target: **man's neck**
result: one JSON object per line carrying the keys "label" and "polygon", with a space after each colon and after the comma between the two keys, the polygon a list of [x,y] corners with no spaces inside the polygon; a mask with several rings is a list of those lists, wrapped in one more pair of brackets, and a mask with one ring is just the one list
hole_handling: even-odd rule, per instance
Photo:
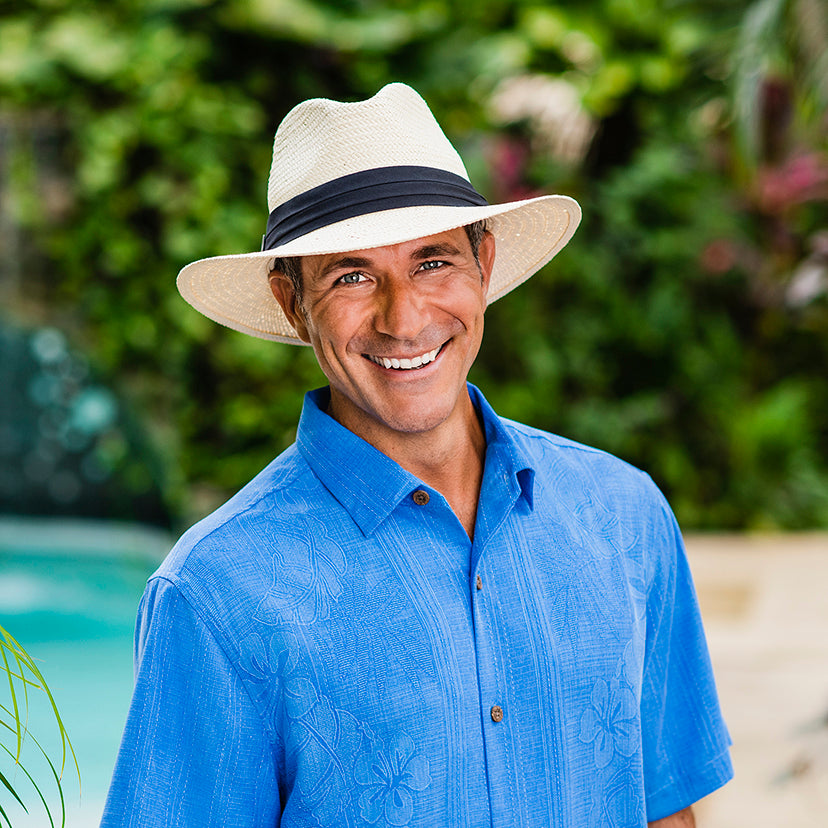
{"label": "man's neck", "polygon": [[483,428],[473,408],[472,415],[467,428],[459,440],[456,435],[450,440],[442,441],[439,435],[434,435],[429,439],[425,438],[405,446],[405,456],[396,457],[389,455],[404,468],[444,495],[469,536],[473,539],[475,522],[485,460],[486,444]]}
{"label": "man's neck", "polygon": [[[466,395],[450,419],[428,432],[390,433],[381,429],[361,431],[353,429],[358,435],[428,485],[443,494],[469,536],[473,538],[474,528],[485,459],[486,442],[484,429],[471,399]],[[329,413],[337,419],[329,407]]]}

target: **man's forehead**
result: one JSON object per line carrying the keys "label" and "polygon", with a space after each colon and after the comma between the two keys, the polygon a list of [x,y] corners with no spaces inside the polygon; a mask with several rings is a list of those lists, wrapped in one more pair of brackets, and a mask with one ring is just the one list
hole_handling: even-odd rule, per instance
{"label": "man's forehead", "polygon": [[303,264],[307,264],[312,271],[328,270],[333,267],[365,267],[378,260],[390,257],[405,258],[426,258],[436,255],[444,255],[471,252],[471,247],[464,227],[459,227],[446,231],[394,244],[364,249],[302,257]]}

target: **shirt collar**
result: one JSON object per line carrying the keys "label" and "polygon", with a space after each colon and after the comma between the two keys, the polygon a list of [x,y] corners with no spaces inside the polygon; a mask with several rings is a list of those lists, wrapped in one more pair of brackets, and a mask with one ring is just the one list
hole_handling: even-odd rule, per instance
{"label": "shirt collar", "polygon": [[493,465],[499,466],[502,473],[511,481],[516,481],[520,494],[526,501],[529,508],[533,509],[533,492],[535,471],[532,458],[524,446],[507,431],[503,420],[495,412],[478,388],[470,383],[467,384],[470,396],[483,422],[487,446],[485,475],[490,472]]}
{"label": "shirt collar", "polygon": [[[329,389],[323,388],[306,393],[297,433],[297,447],[316,476],[346,510],[366,536],[370,535],[407,495],[425,484],[384,454],[334,420],[325,411],[329,401]],[[486,465],[497,462],[517,483],[523,496],[531,509],[534,471],[527,456],[509,435],[500,419],[476,387],[468,383],[469,393],[482,418],[487,444]]]}

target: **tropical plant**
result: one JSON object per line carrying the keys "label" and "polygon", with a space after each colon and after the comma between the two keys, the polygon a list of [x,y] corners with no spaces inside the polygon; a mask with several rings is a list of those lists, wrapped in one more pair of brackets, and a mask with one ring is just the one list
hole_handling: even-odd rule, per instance
{"label": "tropical plant", "polygon": [[[0,770],[0,826],[12,827],[11,801],[16,802],[25,812],[29,812],[16,777],[21,773],[34,790],[47,816],[50,827],[55,828],[57,817],[37,781],[24,766],[21,761],[27,741],[32,743],[48,764],[60,801],[60,826],[65,826],[65,805],[62,784],[63,774],[70,756],[79,777],[78,762],[53,697],[35,661],[9,632],[0,625],[0,672],[4,672],[8,680],[8,692],[5,703],[0,704],[0,745],[5,767],[10,759],[15,772],[7,774]],[[54,715],[60,737],[62,755],[59,771],[38,741],[28,730],[29,699],[32,692],[43,692]]]}
{"label": "tropical plant", "polygon": [[[306,97],[365,98],[390,79],[409,82],[422,93],[466,160],[474,184],[493,201],[553,191],[571,193],[584,205],[584,222],[568,248],[525,290],[515,292],[488,311],[486,339],[473,376],[500,413],[608,450],[653,473],[686,528],[811,528],[828,526],[828,142],[828,24],[821,0],[588,0],[575,4],[520,0],[398,0],[384,4],[371,0],[110,0],[42,0],[6,5],[16,9],[0,19],[0,241],[0,299],[10,318],[60,328],[145,421],[160,458],[158,475],[171,512],[182,526],[208,512],[293,441],[303,390],[324,381],[309,350],[284,348],[212,325],[185,306],[174,290],[174,273],[193,258],[257,248],[266,214],[263,191],[274,127],[293,104]],[[150,475],[137,471],[131,489],[140,497]],[[120,456],[108,440],[102,460],[114,465]]]}

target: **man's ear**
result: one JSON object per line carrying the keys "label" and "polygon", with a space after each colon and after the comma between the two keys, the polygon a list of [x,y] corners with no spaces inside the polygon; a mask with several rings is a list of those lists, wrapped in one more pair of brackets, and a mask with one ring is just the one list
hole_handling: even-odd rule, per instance
{"label": "man's ear", "polygon": [[484,295],[487,296],[491,276],[495,260],[496,250],[495,238],[491,232],[486,231],[481,240],[478,252],[478,258],[484,291]]}
{"label": "man's ear", "polygon": [[283,311],[286,317],[295,330],[299,338],[306,343],[310,342],[303,309],[298,301],[293,283],[287,276],[279,271],[272,271],[269,277],[270,289]]}

